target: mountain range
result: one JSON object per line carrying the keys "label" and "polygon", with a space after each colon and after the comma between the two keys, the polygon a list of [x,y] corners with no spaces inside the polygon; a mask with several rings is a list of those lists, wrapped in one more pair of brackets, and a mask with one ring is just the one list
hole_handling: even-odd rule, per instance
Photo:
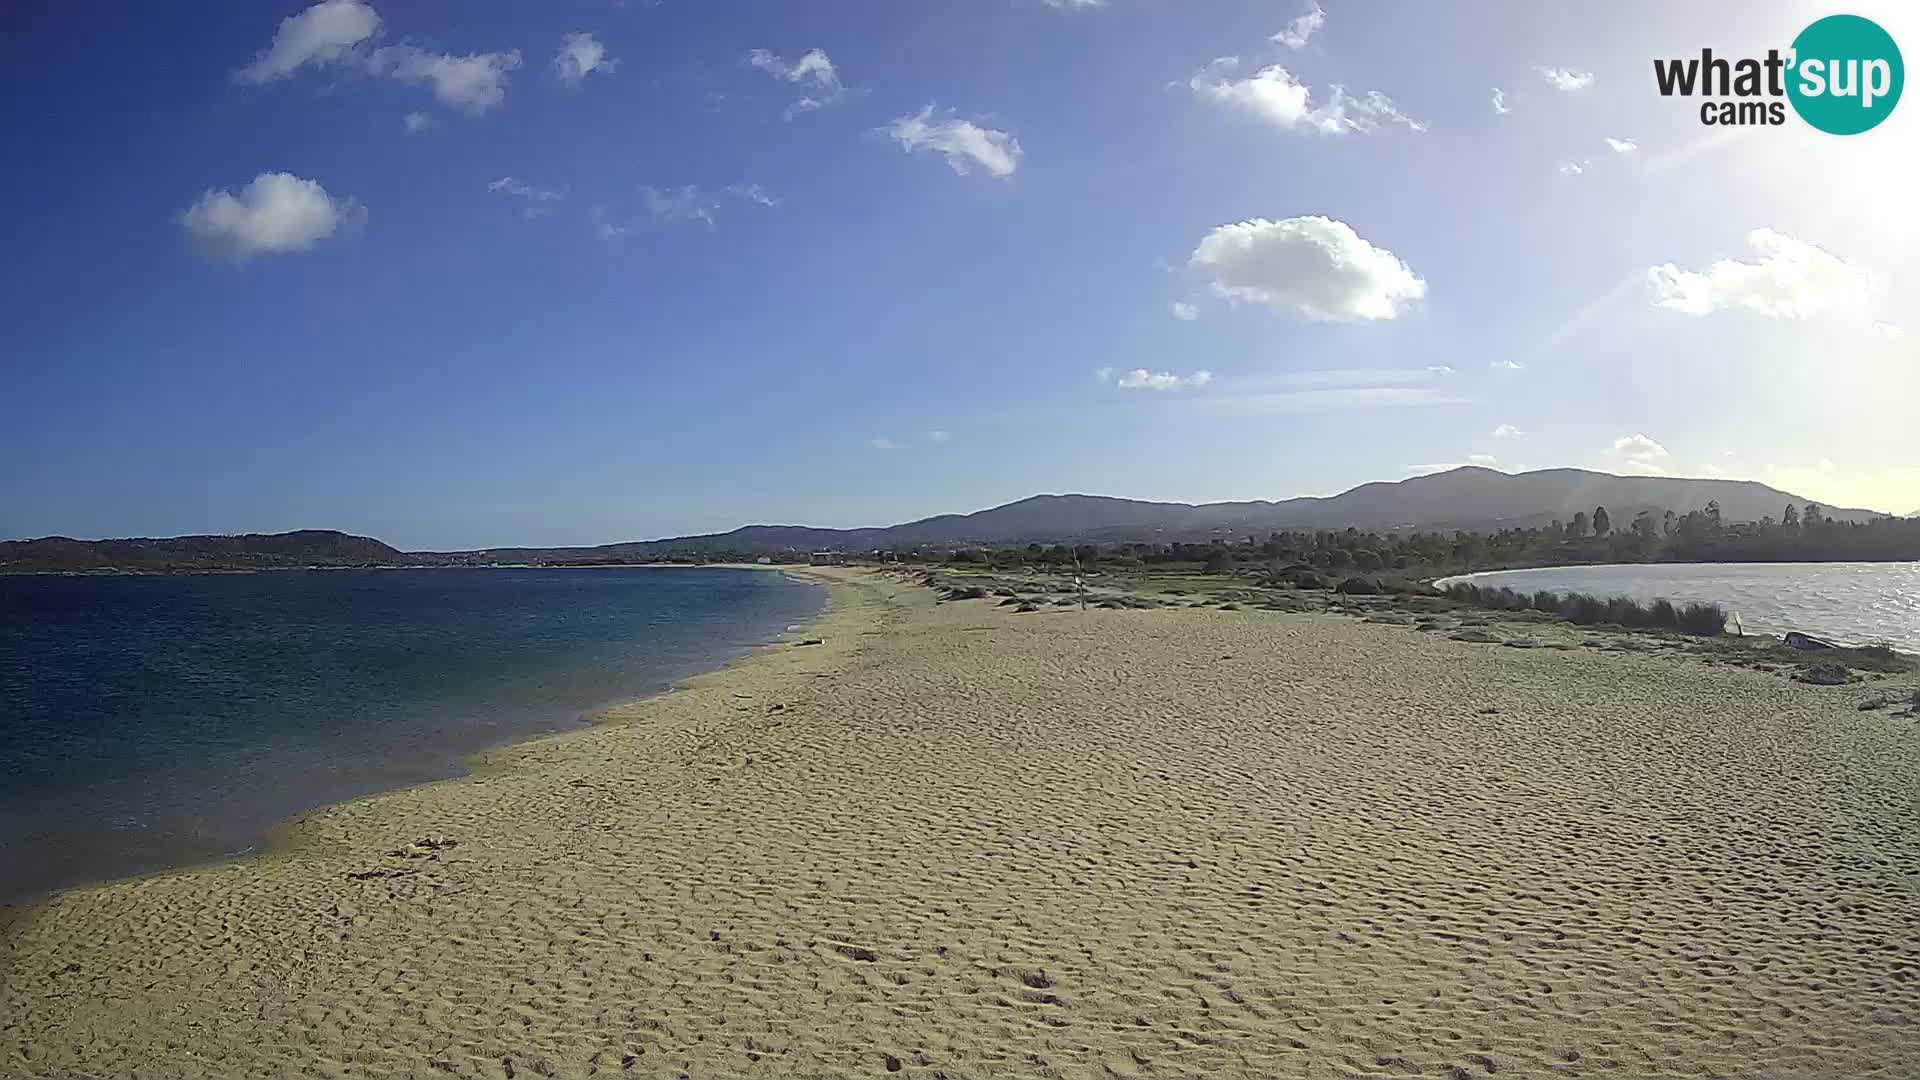
{"label": "mountain range", "polygon": [[[377,540],[324,530],[258,535],[81,541],[62,537],[0,542],[0,573],[119,571],[142,572],[311,566],[436,565],[478,562],[579,564],[659,558],[671,552],[762,554],[823,549],[851,551],[984,544],[1204,541],[1286,530],[1342,529],[1444,531],[1543,526],[1604,505],[1618,528],[1624,529],[1640,511],[1684,513],[1716,501],[1728,523],[1781,517],[1788,504],[1801,508],[1808,500],[1753,481],[1623,476],[1577,469],[1553,469],[1514,474],[1469,466],[1400,481],[1367,483],[1334,496],[1200,504],[1168,503],[1076,494],[1035,496],[974,513],[942,515],[888,527],[836,529],[791,525],[751,525],[723,533],[584,547],[487,549],[463,552],[403,552]],[[1822,508],[1827,517],[1861,522],[1886,515],[1860,509]]]}

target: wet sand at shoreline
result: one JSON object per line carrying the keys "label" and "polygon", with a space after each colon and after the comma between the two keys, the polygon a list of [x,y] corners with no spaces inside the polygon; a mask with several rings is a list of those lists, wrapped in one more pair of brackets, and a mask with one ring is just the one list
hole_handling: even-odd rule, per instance
{"label": "wet sand at shoreline", "polygon": [[619,708],[606,725],[495,751],[469,776],[309,813],[267,855],[63,893],[0,929],[0,1075],[631,1076],[1476,1076],[1913,1075],[1920,1065],[1920,739],[1912,722],[1856,710],[1855,693],[1661,656],[1491,648],[1335,616],[1206,610],[1047,610],[1027,615],[973,601],[935,605],[928,590],[860,571],[811,571],[835,580],[833,607],[800,636],[668,695]]}

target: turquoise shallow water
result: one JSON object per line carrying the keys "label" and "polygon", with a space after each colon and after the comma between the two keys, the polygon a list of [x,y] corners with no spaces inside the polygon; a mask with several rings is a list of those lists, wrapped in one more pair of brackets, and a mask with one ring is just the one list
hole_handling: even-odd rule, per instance
{"label": "turquoise shallow water", "polygon": [[1528,591],[1582,592],[1598,596],[1628,596],[1644,602],[1663,597],[1678,602],[1715,602],[1737,615],[1748,632],[1781,633],[1793,629],[1847,644],[1887,643],[1904,651],[1920,653],[1920,563],[1851,563],[1646,564],[1589,566],[1490,572],[1446,579],[1442,582],[1464,581]]}
{"label": "turquoise shallow water", "polygon": [[275,822],[324,803],[456,774],[465,755],[506,741],[581,725],[596,708],[656,692],[689,675],[716,668],[817,614],[825,596],[819,587],[762,571],[698,568],[355,570],[159,577],[0,577],[0,902],[19,902],[56,887],[246,850]]}

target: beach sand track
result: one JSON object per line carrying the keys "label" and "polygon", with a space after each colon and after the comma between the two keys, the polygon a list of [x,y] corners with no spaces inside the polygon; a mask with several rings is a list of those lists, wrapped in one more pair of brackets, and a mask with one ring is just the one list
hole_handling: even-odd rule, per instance
{"label": "beach sand track", "polygon": [[846,570],[810,646],[783,645],[664,697],[622,708],[608,725],[498,751],[472,777],[358,800],[308,815],[274,854],[65,893],[6,928],[0,960],[0,1074],[427,1076],[1469,1076],[1916,1075],[1920,1063],[1920,749],[1911,722],[1857,712],[1843,693],[1737,669],[1631,654],[1498,649],[1333,616],[1183,610],[1014,613]]}

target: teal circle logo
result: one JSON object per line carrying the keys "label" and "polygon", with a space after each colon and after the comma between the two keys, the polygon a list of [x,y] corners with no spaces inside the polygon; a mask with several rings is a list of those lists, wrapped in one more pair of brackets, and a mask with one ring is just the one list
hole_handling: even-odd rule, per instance
{"label": "teal circle logo", "polygon": [[1900,98],[1904,81],[1903,59],[1891,36],[1875,22],[1857,15],[1841,14],[1819,19],[1804,29],[1792,43],[1794,59],[1787,89],[1792,106],[1803,120],[1825,133],[1840,135],[1858,134],[1874,128],[1890,114]]}

